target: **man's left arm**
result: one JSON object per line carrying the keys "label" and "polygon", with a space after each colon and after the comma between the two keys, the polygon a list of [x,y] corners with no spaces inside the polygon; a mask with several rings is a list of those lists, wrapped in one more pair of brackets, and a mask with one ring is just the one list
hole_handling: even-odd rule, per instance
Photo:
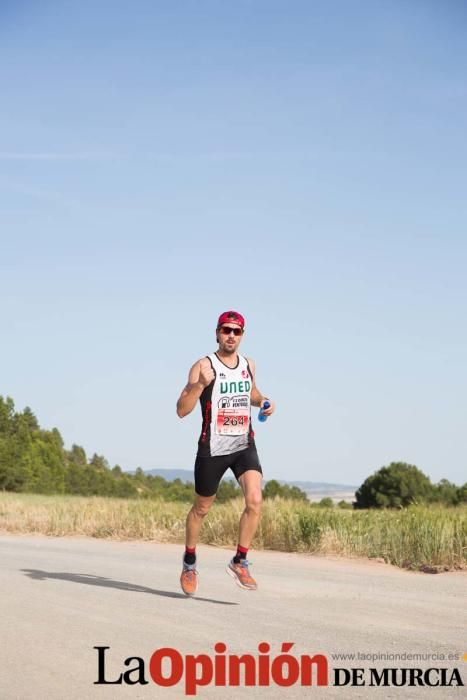
{"label": "man's left arm", "polygon": [[261,393],[256,385],[255,375],[256,373],[256,369],[254,361],[250,358],[247,358],[248,364],[250,368],[252,376],[252,386],[250,399],[251,405],[261,408],[266,400],[270,403],[269,408],[265,409],[263,413],[268,416],[272,414],[275,410],[275,402],[270,398],[265,396]]}

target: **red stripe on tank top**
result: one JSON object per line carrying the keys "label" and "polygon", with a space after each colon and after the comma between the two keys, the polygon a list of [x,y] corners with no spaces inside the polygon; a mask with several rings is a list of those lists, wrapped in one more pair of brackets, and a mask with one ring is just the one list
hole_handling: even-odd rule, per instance
{"label": "red stripe on tank top", "polygon": [[209,412],[210,412],[212,406],[211,402],[207,402],[206,404],[202,432],[202,441],[204,442],[206,438],[207,430],[210,420]]}

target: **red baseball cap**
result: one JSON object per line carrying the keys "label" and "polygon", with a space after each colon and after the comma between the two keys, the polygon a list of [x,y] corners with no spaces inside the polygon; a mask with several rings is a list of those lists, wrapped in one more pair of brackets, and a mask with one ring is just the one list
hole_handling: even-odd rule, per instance
{"label": "red baseball cap", "polygon": [[237,312],[232,310],[224,312],[220,315],[217,324],[217,329],[221,326],[226,323],[233,323],[239,325],[243,330],[245,323],[245,321],[243,316]]}

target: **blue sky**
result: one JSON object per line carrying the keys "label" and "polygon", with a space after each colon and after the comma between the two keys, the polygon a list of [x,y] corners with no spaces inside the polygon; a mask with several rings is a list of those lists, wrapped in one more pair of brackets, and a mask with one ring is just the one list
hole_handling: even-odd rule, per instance
{"label": "blue sky", "polygon": [[75,442],[125,468],[192,467],[200,424],[199,409],[181,422],[174,407],[193,361],[215,349],[214,326],[219,312],[234,307],[246,316],[247,328],[241,350],[256,360],[258,387],[277,401],[277,413],[255,431],[265,477],[358,484],[379,467],[400,459],[417,465],[435,481],[445,477],[459,483],[466,481],[466,229],[467,10],[462,2],[297,2],[257,1],[101,2],[5,2],[0,5],[0,287],[2,303],[1,394],[13,396],[19,410],[30,404],[44,427],[58,426],[68,447]]}

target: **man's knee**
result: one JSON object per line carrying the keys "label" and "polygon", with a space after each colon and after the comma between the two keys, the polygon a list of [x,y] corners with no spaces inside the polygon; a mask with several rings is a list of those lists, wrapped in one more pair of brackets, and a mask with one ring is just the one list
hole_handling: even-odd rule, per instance
{"label": "man's knee", "polygon": [[255,513],[260,513],[262,505],[262,494],[261,489],[256,490],[256,489],[247,494],[245,500],[247,509]]}
{"label": "man's knee", "polygon": [[192,509],[196,516],[202,518],[206,516],[211,506],[214,498],[197,498],[194,503]]}

